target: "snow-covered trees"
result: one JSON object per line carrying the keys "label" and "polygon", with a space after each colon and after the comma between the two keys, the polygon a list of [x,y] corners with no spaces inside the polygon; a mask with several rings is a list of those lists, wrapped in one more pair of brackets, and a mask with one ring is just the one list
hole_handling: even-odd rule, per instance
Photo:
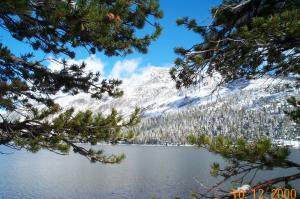
{"label": "snow-covered trees", "polygon": [[285,85],[275,85],[264,90],[265,96],[255,97],[260,91],[256,89],[252,90],[244,90],[228,96],[219,98],[215,101],[199,106],[189,106],[179,109],[166,112],[156,117],[152,117],[142,118],[141,123],[134,127],[134,131],[139,133],[140,140],[144,142],[151,140],[182,142],[186,142],[186,136],[190,133],[198,134],[199,133],[205,133],[211,135],[242,136],[251,139],[264,136],[269,136],[272,138],[288,138],[293,139],[299,134],[299,128],[284,112],[291,109],[289,104],[283,100],[288,96],[299,92],[299,90],[292,90],[287,93]]}

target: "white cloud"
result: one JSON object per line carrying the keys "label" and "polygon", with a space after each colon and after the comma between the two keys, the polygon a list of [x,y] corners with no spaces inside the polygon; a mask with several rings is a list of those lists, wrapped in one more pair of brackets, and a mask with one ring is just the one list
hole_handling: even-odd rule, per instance
{"label": "white cloud", "polygon": [[129,77],[135,72],[142,60],[139,58],[135,58],[137,59],[126,59],[121,61],[117,61],[113,67],[111,74],[111,78],[117,78],[115,79]]}
{"label": "white cloud", "polygon": [[[68,64],[80,64],[83,62],[85,62],[86,66],[85,70],[89,72],[95,72],[93,73],[100,72],[103,76],[104,72],[104,63],[98,58],[97,58],[93,55],[89,57],[88,57],[85,59],[76,60],[72,59],[67,60]],[[60,70],[62,68],[62,64],[61,64],[54,62],[50,62],[49,66],[47,67],[54,71],[56,70]]]}

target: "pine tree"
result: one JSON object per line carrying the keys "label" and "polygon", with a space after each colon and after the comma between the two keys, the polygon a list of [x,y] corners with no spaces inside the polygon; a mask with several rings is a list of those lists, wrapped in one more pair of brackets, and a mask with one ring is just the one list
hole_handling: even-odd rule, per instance
{"label": "pine tree", "polygon": [[[217,72],[223,77],[220,85],[241,78],[251,79],[260,77],[266,74],[276,77],[293,75],[299,83],[300,67],[300,1],[296,0],[224,0],[221,4],[211,10],[212,21],[207,25],[200,25],[193,19],[186,17],[177,20],[177,25],[182,25],[203,37],[202,41],[187,49],[183,48],[176,48],[175,52],[180,56],[175,61],[175,65],[170,71],[171,76],[176,82],[177,88],[185,87],[202,82],[205,73],[212,75]],[[268,138],[261,137],[248,142],[242,137],[228,136],[207,137],[201,134],[199,138],[188,137],[198,145],[207,148],[211,151],[220,154],[231,162],[228,167],[222,169],[218,163],[212,165],[211,175],[221,176],[225,179],[205,193],[194,194],[196,198],[210,197],[225,198],[234,198],[234,193],[221,193],[216,191],[219,185],[235,176],[240,177],[240,185],[245,182],[244,176],[256,174],[256,170],[272,169],[277,167],[286,168],[300,168],[299,164],[288,160],[289,149],[274,146]],[[289,182],[300,178],[300,172],[296,174],[267,180],[258,184],[250,186],[253,189],[258,188],[268,191],[279,183],[283,183],[283,188],[291,188]],[[288,102],[296,108],[288,113],[292,119],[299,124],[299,98],[290,98]],[[251,189],[245,190],[246,195],[251,194]],[[252,180],[247,182],[251,184]]]}
{"label": "pine tree", "polygon": [[[120,132],[120,128],[135,125],[138,121],[138,108],[134,111],[129,119],[125,121],[115,109],[108,115],[94,114],[90,111],[76,112],[72,109],[64,110],[53,101],[53,96],[59,92],[68,93],[74,95],[80,92],[89,93],[92,97],[100,100],[104,94],[113,97],[119,97],[124,93],[117,87],[121,84],[120,80],[113,80],[102,79],[99,73],[85,72],[86,64],[71,64],[65,60],[61,60],[61,71],[52,71],[47,67],[45,60],[37,60],[34,55],[35,51],[44,52],[46,56],[73,58],[76,56],[75,49],[81,47],[85,49],[90,53],[103,52],[108,56],[126,55],[136,50],[145,54],[150,43],[158,37],[161,31],[160,25],[150,21],[162,18],[162,13],[156,0],[99,0],[95,1],[83,0],[78,1],[66,0],[22,0],[18,1],[2,0],[0,4],[0,26],[3,31],[7,31],[14,39],[29,44],[32,48],[32,52],[25,52],[21,55],[16,55],[12,52],[4,41],[0,41],[0,109],[7,114],[0,114],[0,144],[19,149],[24,148],[30,151],[35,152],[42,148],[58,153],[67,154],[70,148],[93,161],[108,163],[119,162],[124,156],[115,156],[107,157],[100,151],[89,150],[75,143],[79,142],[93,145],[101,141],[113,141],[117,139]],[[141,36],[137,32],[146,26],[151,26],[154,32]],[[17,113],[23,116],[19,119],[10,118],[9,113]],[[42,104],[44,108],[38,108]]]}
{"label": "pine tree", "polygon": [[219,6],[212,9],[212,21],[209,25],[203,26],[197,24],[196,20],[186,17],[177,20],[177,24],[186,26],[189,29],[198,34],[203,38],[203,42],[193,45],[190,49],[176,48],[175,51],[180,57],[175,60],[175,66],[170,72],[172,77],[176,82],[178,88],[196,83],[202,80],[202,72],[206,71],[210,76],[215,72],[219,72],[223,78],[223,83],[228,82],[243,77],[250,79],[259,77],[265,74],[277,76],[293,74],[300,75],[299,64],[300,28],[299,22],[300,18],[300,2],[292,0],[240,0],[236,1],[226,0]]}

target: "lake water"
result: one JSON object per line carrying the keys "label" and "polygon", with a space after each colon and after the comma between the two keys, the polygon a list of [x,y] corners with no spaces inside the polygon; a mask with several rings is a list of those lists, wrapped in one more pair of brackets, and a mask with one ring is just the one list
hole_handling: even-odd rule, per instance
{"label": "lake water", "polygon": [[[35,154],[28,153],[24,151],[16,151],[10,155],[0,155],[0,199],[34,199],[38,198],[43,199],[77,199],[81,198],[86,199],[116,199],[120,198],[131,199],[150,199],[154,196],[158,198],[165,199],[177,197],[186,198],[190,198],[192,192],[204,190],[202,185],[208,186],[215,183],[219,180],[209,175],[210,165],[214,162],[225,162],[220,157],[204,150],[193,147],[175,147],[153,146],[123,145],[115,146],[100,146],[108,153],[118,153],[125,152],[126,158],[120,165],[104,165],[97,163],[91,163],[85,158],[77,154],[72,154],[68,156],[60,156],[47,151],[42,151]],[[258,173],[258,180],[283,175],[287,175],[297,171],[293,170],[277,170]],[[294,150],[291,155],[291,159],[300,162],[300,150]],[[300,181],[298,180],[293,184],[300,188]]]}

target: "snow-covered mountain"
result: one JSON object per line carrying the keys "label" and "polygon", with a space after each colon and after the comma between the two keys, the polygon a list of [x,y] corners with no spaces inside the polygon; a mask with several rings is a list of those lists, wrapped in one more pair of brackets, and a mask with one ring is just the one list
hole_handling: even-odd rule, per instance
{"label": "snow-covered mountain", "polygon": [[91,99],[87,94],[81,94],[74,96],[69,96],[57,97],[56,101],[64,107],[74,107],[78,110],[90,109],[96,112],[109,112],[113,107],[120,111],[124,116],[129,115],[136,106],[140,107],[142,111],[142,121],[140,125],[133,130],[143,135],[143,139],[161,139],[177,141],[186,133],[204,131],[209,134],[224,133],[231,133],[235,131],[251,136],[255,136],[268,133],[275,137],[281,137],[285,135],[289,137],[297,135],[297,129],[293,123],[282,113],[289,108],[285,100],[290,96],[299,96],[300,90],[291,85],[295,84],[294,80],[290,78],[279,78],[275,79],[267,76],[256,80],[250,80],[241,79],[221,87],[212,94],[220,80],[220,76],[216,74],[212,77],[206,77],[202,84],[186,89],[176,90],[175,83],[171,80],[168,68],[152,67],[146,69],[143,73],[134,75],[130,78],[124,80],[122,87],[124,91],[124,96],[117,99],[112,99],[107,97],[101,100]]}

